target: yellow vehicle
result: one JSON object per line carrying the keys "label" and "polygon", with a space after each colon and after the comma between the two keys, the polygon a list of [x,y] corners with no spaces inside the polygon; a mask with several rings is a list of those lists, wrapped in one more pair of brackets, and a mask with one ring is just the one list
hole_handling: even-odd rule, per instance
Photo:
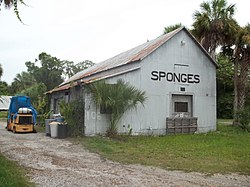
{"label": "yellow vehicle", "polygon": [[11,98],[11,101],[8,113],[7,126],[7,130],[9,130],[15,133],[16,132],[34,132],[34,125],[36,121],[36,115],[37,115],[36,111],[32,106],[30,102],[30,98],[29,98],[25,96],[16,96]]}

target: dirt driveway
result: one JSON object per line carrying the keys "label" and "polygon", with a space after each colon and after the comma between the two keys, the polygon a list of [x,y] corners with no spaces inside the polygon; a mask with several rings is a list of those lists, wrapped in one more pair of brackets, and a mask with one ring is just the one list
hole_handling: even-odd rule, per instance
{"label": "dirt driveway", "polygon": [[199,173],[186,173],[178,171],[168,171],[153,167],[149,167],[137,165],[125,165],[107,160],[102,158],[98,155],[90,152],[79,145],[75,145],[66,140],[47,138],[44,133],[18,134],[6,131],[4,122],[0,122],[0,151],[10,159],[18,161],[20,165],[28,169],[28,174],[32,181],[36,183],[39,186],[46,186],[51,187],[56,186],[60,187],[65,186],[69,187],[78,186],[152,186],[224,186],[250,186],[250,176],[243,176],[235,174],[227,175],[223,175],[217,174],[209,177]]}

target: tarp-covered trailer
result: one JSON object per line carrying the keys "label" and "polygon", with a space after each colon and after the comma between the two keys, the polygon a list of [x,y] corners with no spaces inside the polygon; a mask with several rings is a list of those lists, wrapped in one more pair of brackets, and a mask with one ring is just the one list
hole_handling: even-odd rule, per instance
{"label": "tarp-covered trailer", "polygon": [[10,130],[14,132],[34,132],[34,124],[36,123],[36,119],[37,113],[33,106],[31,104],[30,98],[26,96],[15,96],[11,98],[11,100],[8,112],[7,125],[7,130]]}

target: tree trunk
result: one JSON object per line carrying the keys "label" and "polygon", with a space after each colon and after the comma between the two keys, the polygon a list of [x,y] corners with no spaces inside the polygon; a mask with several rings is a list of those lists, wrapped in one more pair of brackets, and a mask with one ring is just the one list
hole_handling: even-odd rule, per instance
{"label": "tree trunk", "polygon": [[242,60],[240,60],[236,59],[234,65],[234,108],[234,119],[233,123],[234,125],[238,125],[239,123],[237,112],[243,110],[245,107],[246,97],[249,79],[248,75],[249,73],[250,60],[249,55],[247,55],[240,59]]}
{"label": "tree trunk", "polygon": [[233,118],[234,118],[233,123],[233,125],[238,125],[238,120],[239,122],[237,113],[238,109],[238,79],[239,63],[237,59],[234,62],[234,111],[233,109],[234,113]]}

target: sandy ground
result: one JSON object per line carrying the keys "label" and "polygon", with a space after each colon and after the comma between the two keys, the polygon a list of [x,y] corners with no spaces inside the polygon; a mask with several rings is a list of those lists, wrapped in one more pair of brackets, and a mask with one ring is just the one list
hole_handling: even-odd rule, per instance
{"label": "sandy ground", "polygon": [[44,133],[14,134],[6,130],[4,122],[0,122],[0,152],[10,159],[18,161],[20,165],[26,168],[31,181],[35,182],[37,186],[52,187],[56,186],[60,187],[87,186],[129,186],[182,186],[214,186],[212,187],[221,186],[250,186],[250,176],[244,176],[235,174],[225,175],[217,174],[210,177],[200,173],[187,173],[179,171],[168,171],[154,167],[150,167],[138,165],[125,165],[104,159],[97,154],[91,153],[82,147],[83,146],[73,144],[67,140],[48,138]]}

